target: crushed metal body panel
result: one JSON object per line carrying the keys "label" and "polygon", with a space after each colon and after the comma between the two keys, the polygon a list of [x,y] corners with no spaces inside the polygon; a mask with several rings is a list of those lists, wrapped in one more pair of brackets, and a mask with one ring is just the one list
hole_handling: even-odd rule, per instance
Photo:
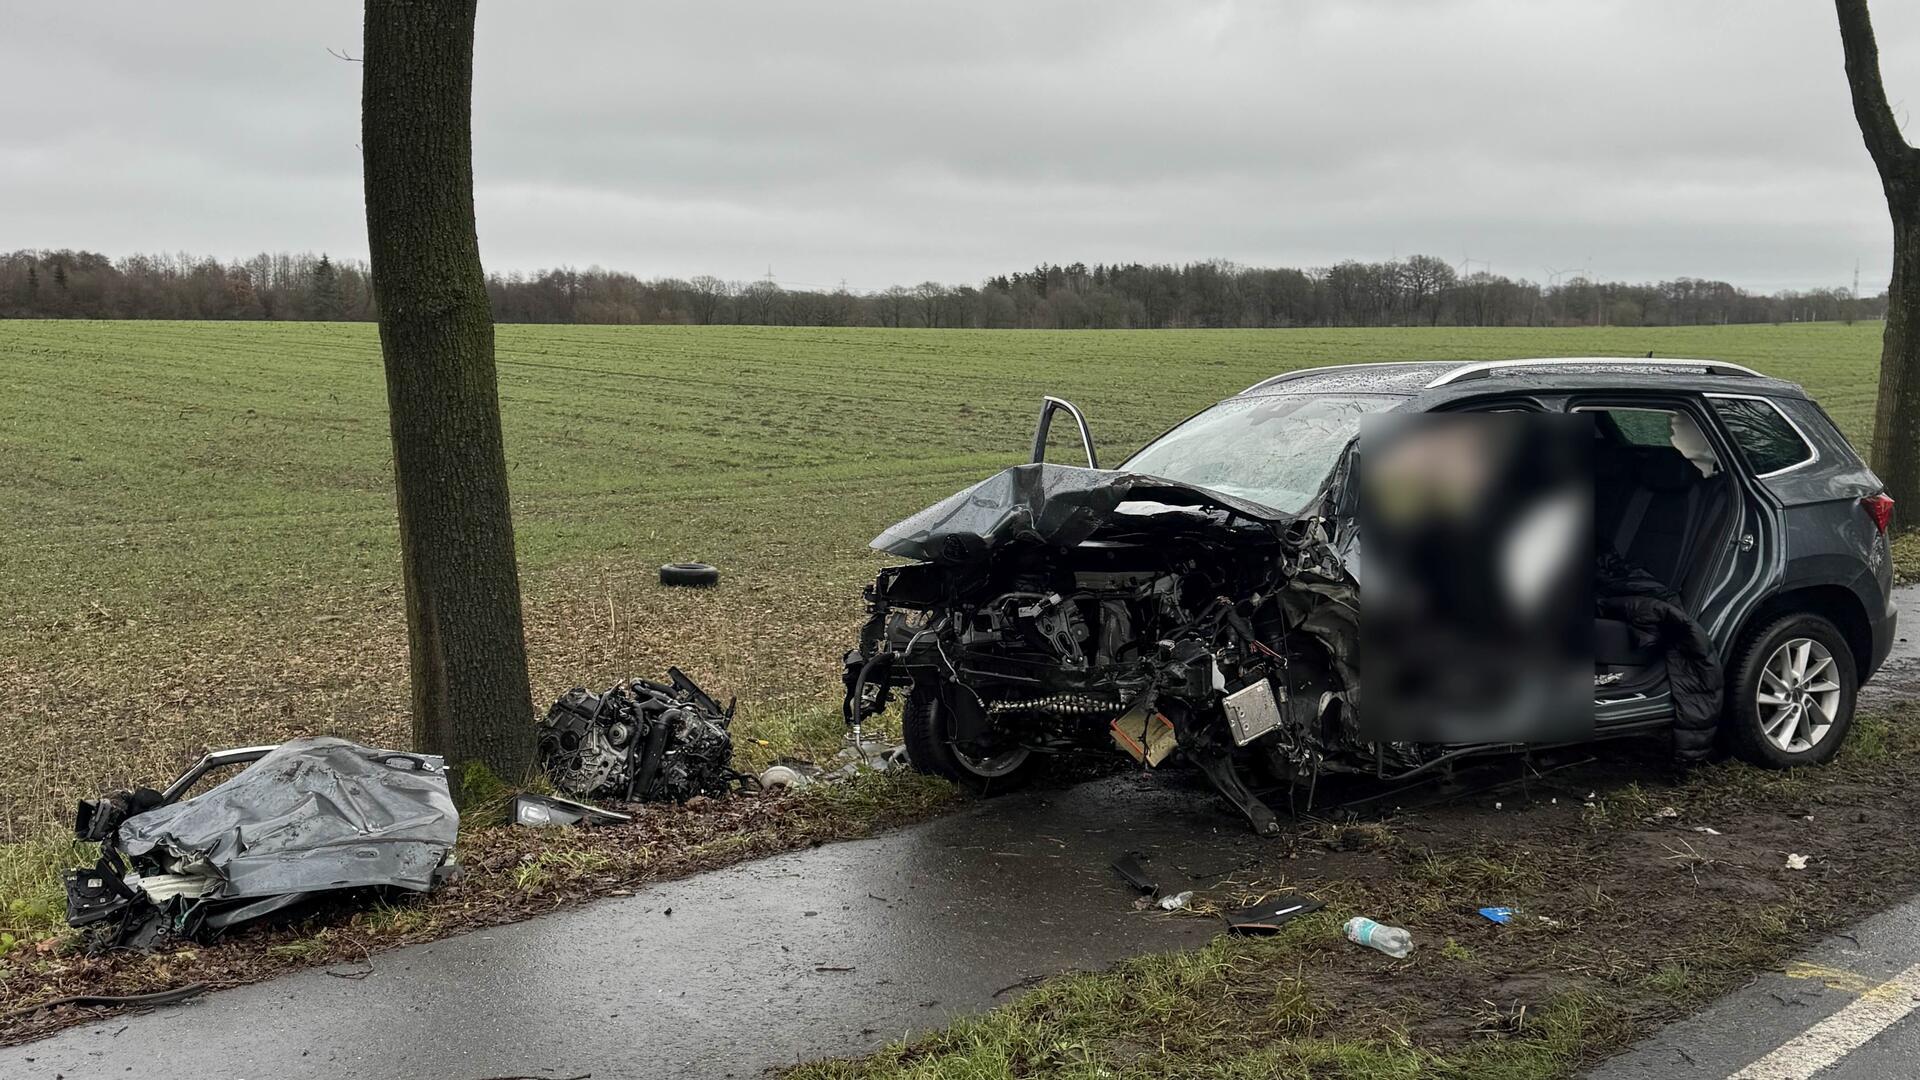
{"label": "crushed metal body panel", "polygon": [[1244,499],[1152,477],[1121,472],[1043,463],[1015,466],[988,478],[886,529],[869,546],[894,555],[927,561],[960,561],[1006,542],[1018,540],[1068,548],[1087,539],[1118,513],[1142,519],[1161,515],[1203,513],[1209,508],[1230,511],[1255,520],[1284,520],[1289,516]]}
{"label": "crushed metal body panel", "polygon": [[[210,754],[163,793],[141,788],[82,803],[76,819],[76,835],[102,842],[101,863],[69,874],[69,923],[79,927],[117,920],[108,945],[149,945],[171,938],[208,939],[237,923],[284,909],[313,894],[367,888],[427,892],[450,874],[459,820],[440,757],[364,747],[338,738],[310,737],[274,746]],[[244,763],[248,768],[198,796],[178,799],[212,768]]]}

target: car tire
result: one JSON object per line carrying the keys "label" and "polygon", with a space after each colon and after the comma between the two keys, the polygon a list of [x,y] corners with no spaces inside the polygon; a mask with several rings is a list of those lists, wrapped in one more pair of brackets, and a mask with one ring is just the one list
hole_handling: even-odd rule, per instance
{"label": "car tire", "polygon": [[1794,614],[1775,620],[1746,639],[1729,672],[1726,720],[1731,748],[1743,760],[1762,767],[1781,768],[1823,764],[1836,754],[1852,724],[1859,682],[1854,657],[1843,636],[1829,620],[1814,614]]}
{"label": "car tire", "polygon": [[916,682],[906,697],[902,716],[903,736],[908,762],[918,771],[951,780],[981,795],[1005,793],[1024,785],[1031,777],[1037,765],[1037,755],[1023,748],[982,761],[969,756],[953,747],[948,711],[942,704],[939,688],[929,682]]}
{"label": "car tire", "polygon": [[658,571],[661,585],[691,587],[705,587],[717,585],[720,575],[718,569],[710,564],[686,562],[663,564]]}

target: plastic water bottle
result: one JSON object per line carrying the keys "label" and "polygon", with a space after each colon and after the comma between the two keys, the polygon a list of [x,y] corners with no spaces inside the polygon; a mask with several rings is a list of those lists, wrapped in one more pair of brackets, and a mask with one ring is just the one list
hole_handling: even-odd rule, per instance
{"label": "plastic water bottle", "polygon": [[1413,945],[1411,935],[1406,929],[1381,924],[1369,918],[1356,917],[1349,920],[1344,926],[1344,932],[1347,939],[1357,944],[1370,947],[1397,959],[1408,957]]}

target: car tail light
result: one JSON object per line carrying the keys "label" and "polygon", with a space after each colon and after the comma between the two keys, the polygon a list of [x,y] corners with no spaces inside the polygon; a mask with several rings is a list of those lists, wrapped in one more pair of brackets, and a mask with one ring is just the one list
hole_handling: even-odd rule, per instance
{"label": "car tail light", "polygon": [[1894,504],[1894,499],[1882,492],[1863,497],[1860,502],[1872,519],[1880,533],[1885,534],[1890,526]]}

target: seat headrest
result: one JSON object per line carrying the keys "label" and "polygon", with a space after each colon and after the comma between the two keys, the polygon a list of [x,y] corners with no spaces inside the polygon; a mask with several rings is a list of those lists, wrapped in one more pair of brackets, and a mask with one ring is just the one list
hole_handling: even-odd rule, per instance
{"label": "seat headrest", "polygon": [[1639,478],[1644,485],[1657,491],[1683,491],[1702,479],[1701,471],[1683,454],[1674,448],[1652,448],[1643,452],[1638,468]]}

